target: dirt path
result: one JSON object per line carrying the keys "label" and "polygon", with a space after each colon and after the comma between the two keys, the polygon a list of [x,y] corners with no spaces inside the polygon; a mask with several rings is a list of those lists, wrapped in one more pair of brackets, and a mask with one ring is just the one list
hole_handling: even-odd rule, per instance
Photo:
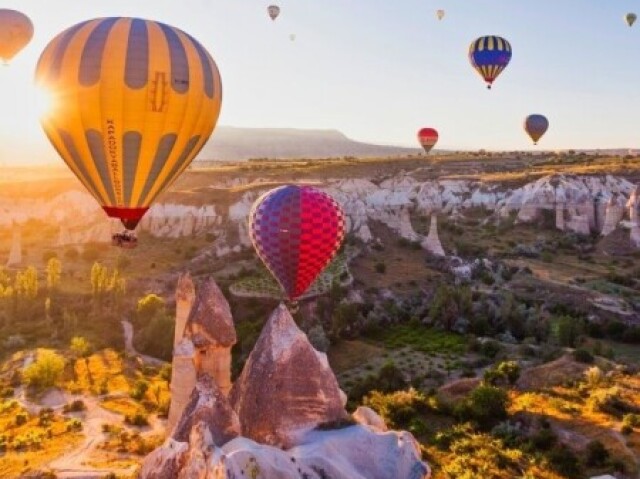
{"label": "dirt path", "polygon": [[133,327],[131,323],[127,320],[122,320],[121,323],[122,324],[125,342],[125,349],[126,353],[132,356],[136,356],[141,358],[145,362],[150,364],[154,366],[161,366],[167,363],[160,359],[145,355],[140,353],[134,348],[133,343]]}
{"label": "dirt path", "polygon": [[56,474],[60,478],[99,478],[110,472],[127,475],[133,473],[133,468],[121,469],[97,469],[87,465],[86,462],[100,443],[106,440],[106,436],[102,431],[102,424],[117,424],[122,422],[122,416],[104,409],[99,404],[100,398],[86,396],[72,396],[69,400],[80,399],[85,402],[86,411],[73,415],[83,419],[83,432],[86,438],[77,448],[52,461],[48,465]]}

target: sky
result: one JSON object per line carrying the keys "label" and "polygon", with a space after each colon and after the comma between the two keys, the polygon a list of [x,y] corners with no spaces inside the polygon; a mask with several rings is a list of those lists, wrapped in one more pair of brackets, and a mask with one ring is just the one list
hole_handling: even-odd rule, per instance
{"label": "sky", "polygon": [[[640,22],[630,29],[622,19],[629,10],[640,14],[640,3],[636,0],[349,0],[274,0],[281,8],[281,15],[274,23],[267,17],[268,0],[6,0],[1,7],[19,9],[32,19],[35,29],[33,41],[6,67],[0,67],[0,164],[38,163],[58,158],[38,124],[38,97],[34,95],[33,74],[38,57],[52,36],[78,22],[102,16],[133,16],[166,22],[191,34],[207,48],[218,64],[223,81],[223,103],[219,125],[246,127],[337,129],[356,141],[415,147],[417,130],[426,125],[440,131],[439,148],[455,149],[526,150],[534,148],[521,127],[526,114],[545,113],[551,124],[538,149],[640,147]],[[511,41],[513,60],[489,91],[468,62],[468,44],[481,35],[500,35]],[[434,12],[441,7],[447,14],[440,22]],[[289,34],[296,34],[296,42],[290,42]]]}

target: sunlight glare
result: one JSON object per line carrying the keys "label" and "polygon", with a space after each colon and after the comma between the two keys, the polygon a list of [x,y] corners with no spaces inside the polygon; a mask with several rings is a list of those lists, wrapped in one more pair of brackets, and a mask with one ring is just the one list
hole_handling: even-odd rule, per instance
{"label": "sunlight glare", "polygon": [[32,99],[33,103],[33,110],[37,117],[41,120],[52,114],[55,108],[55,101],[52,92],[45,87],[39,85],[35,85],[33,91],[33,95]]}

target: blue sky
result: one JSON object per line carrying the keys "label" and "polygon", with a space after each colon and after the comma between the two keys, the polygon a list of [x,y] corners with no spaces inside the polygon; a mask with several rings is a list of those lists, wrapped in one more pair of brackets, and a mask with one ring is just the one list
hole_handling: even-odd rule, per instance
{"label": "blue sky", "polygon": [[[640,147],[640,21],[633,29],[626,26],[622,17],[629,11],[640,10],[636,0],[539,0],[535,2],[518,0],[274,0],[283,10],[275,23],[266,14],[267,0],[16,0],[3,2],[3,7],[19,9],[31,17],[35,26],[34,40],[7,68],[0,68],[0,105],[0,163],[12,163],[16,157],[56,158],[36,120],[30,98],[33,72],[39,54],[53,35],[82,19],[104,16],[137,16],[166,22],[191,33],[212,53],[221,71],[224,93],[220,124],[236,126],[318,128],[338,129],[356,140],[385,144],[414,145],[417,128],[430,125],[440,130],[440,147],[467,149],[528,149],[532,147],[521,126],[528,113],[543,113],[550,119],[550,130],[541,141],[540,149]],[[484,34],[502,35],[510,41],[514,51],[511,63],[489,92],[468,62],[467,53],[470,41]],[[446,9],[446,18],[439,23],[434,15],[437,8]],[[291,33],[298,35],[295,43],[288,40]]]}

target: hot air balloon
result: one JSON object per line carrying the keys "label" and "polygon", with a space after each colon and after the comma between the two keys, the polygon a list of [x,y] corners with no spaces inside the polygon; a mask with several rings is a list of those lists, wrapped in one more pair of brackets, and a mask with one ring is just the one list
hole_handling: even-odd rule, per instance
{"label": "hot air balloon", "polygon": [[269,191],[263,195],[254,203],[249,216],[249,231],[252,242],[258,255],[282,287],[288,299],[294,301],[304,294],[309,287],[336,254],[343,240],[345,232],[344,215],[339,205],[327,194],[309,186],[286,185]]}
{"label": "hot air balloon", "polygon": [[34,31],[32,23],[28,17],[22,13],[14,10],[6,9],[0,9],[0,59],[6,64],[21,50],[29,43],[33,36]]}
{"label": "hot air balloon", "polygon": [[221,79],[215,62],[202,45],[185,32],[158,22],[134,18],[113,17],[89,20],[71,27],[54,38],[42,52],[36,70],[36,84],[52,96],[55,107],[40,119],[46,135],[65,162],[110,217],[119,218],[127,230],[133,230],[158,195],[169,187],[188,166],[210,136],[217,122],[221,105]]}
{"label": "hot air balloon", "polygon": [[276,5],[269,5],[267,11],[268,9],[268,14],[272,20],[276,20],[280,13],[280,7]]}
{"label": "hot air balloon", "polygon": [[498,36],[483,36],[471,43],[469,50],[469,58],[472,65],[484,79],[487,83],[487,88],[490,89],[492,84],[509,63],[511,59],[512,53],[511,46],[507,40]]}
{"label": "hot air balloon", "polygon": [[526,117],[524,124],[525,132],[530,136],[536,146],[539,140],[545,133],[549,127],[549,123],[546,117],[542,115],[538,114],[533,114]]}
{"label": "hot air balloon", "polygon": [[296,34],[290,34],[289,37],[290,41],[292,41],[292,42],[296,40]]}
{"label": "hot air balloon", "polygon": [[435,129],[431,128],[422,128],[418,133],[418,140],[421,145],[424,149],[427,154],[430,152],[437,142],[439,137],[438,133]]}
{"label": "hot air balloon", "polygon": [[442,20],[444,18],[445,14],[445,10],[441,9],[440,9],[436,11],[437,18],[440,20]]}
{"label": "hot air balloon", "polygon": [[635,22],[637,19],[637,15],[634,13],[629,13],[625,15],[625,19],[629,27],[632,27]]}

